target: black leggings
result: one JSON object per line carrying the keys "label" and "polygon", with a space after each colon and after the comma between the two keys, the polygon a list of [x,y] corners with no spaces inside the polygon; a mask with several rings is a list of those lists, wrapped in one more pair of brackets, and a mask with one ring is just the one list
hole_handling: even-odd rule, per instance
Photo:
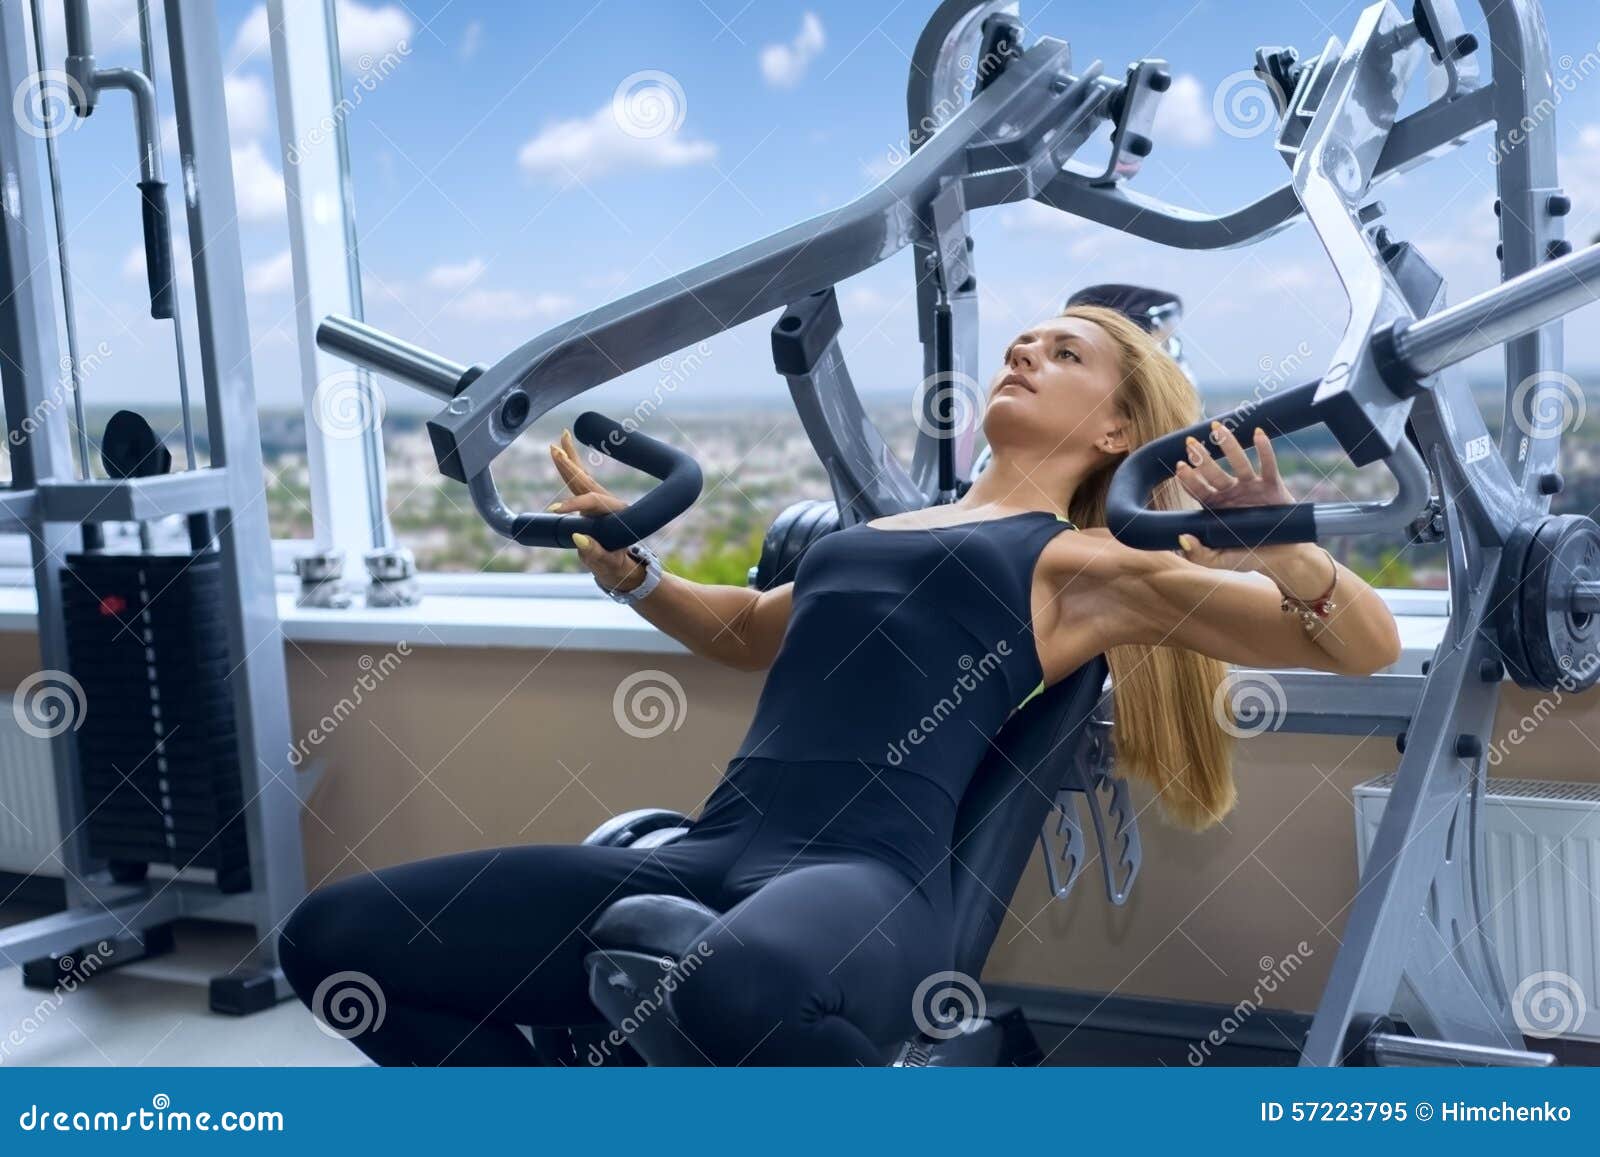
{"label": "black leggings", "polygon": [[289,919],[280,940],[280,959],[291,985],[322,1021],[383,1065],[517,1065],[542,1063],[519,1028],[593,1025],[602,1019],[588,996],[583,958],[594,946],[586,931],[604,907],[626,895],[657,892],[690,897],[722,913],[702,939],[707,946],[667,999],[686,1036],[711,1064],[882,1064],[886,1049],[915,1031],[913,996],[922,980],[952,966],[948,848],[954,805],[931,781],[906,773],[824,762],[792,767],[748,758],[731,767],[688,837],[654,850],[580,846],[524,846],[451,855],[349,878],[313,892]]}

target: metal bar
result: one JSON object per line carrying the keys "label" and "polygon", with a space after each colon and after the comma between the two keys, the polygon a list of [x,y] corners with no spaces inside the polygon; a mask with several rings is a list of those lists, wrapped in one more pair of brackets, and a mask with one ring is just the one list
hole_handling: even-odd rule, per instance
{"label": "metal bar", "polygon": [[173,515],[183,515],[220,510],[229,506],[230,490],[226,472],[212,467],[161,476],[127,480],[40,483],[37,504],[45,520],[60,522],[146,521]]}
{"label": "metal bar", "polygon": [[[1549,246],[1563,237],[1563,218],[1551,210],[1551,198],[1559,192],[1557,124],[1555,114],[1562,94],[1556,90],[1548,37],[1541,5],[1535,0],[1478,0],[1489,36],[1496,131],[1493,159],[1500,204],[1501,278],[1504,282],[1539,266],[1548,258]],[[1504,347],[1505,395],[1500,441],[1501,454],[1517,485],[1531,497],[1539,498],[1539,481],[1558,466],[1562,430],[1557,423],[1538,423],[1526,434],[1515,408],[1524,402],[1536,405],[1540,398],[1516,396],[1526,382],[1554,380],[1563,371],[1564,348],[1562,326],[1558,319],[1509,339]]]}
{"label": "metal bar", "polygon": [[[543,333],[493,365],[427,425],[445,473],[461,482],[487,469],[523,429],[554,406],[634,368],[833,285],[880,263],[929,232],[922,213],[947,179],[966,176],[966,146],[1004,119],[1030,120],[1037,105],[1065,102],[1067,94],[1051,88],[1071,55],[1063,42],[1045,39],[1028,50],[885,181],[847,206],[815,217],[597,309]],[[504,404],[519,392],[524,396],[513,408]]]}
{"label": "metal bar", "polygon": [[[1424,681],[1420,676],[1380,674],[1363,679],[1301,671],[1263,672],[1282,689],[1285,708],[1278,723],[1271,728],[1276,732],[1340,735],[1395,735],[1407,729],[1419,701]],[[1260,689],[1259,684],[1246,679],[1233,684],[1234,695]]]}
{"label": "metal bar", "polygon": [[[344,95],[334,5],[296,0],[267,0],[277,121],[287,196],[289,247],[295,288],[294,311],[301,391],[308,414],[325,414],[346,406],[358,419],[306,423],[307,453],[314,531],[318,546],[356,559],[391,542],[378,389],[367,373],[342,366],[313,341],[318,324],[328,313],[361,317],[363,312],[353,184],[347,161],[346,137],[350,103]],[[387,68],[396,58],[387,53],[374,67]]]}
{"label": "metal bar", "polygon": [[51,955],[77,950],[88,943],[125,936],[178,918],[182,913],[177,895],[152,897],[143,894],[112,906],[77,906],[0,930],[0,959],[11,964],[19,964]]}
{"label": "metal bar", "polygon": [[223,56],[214,5],[164,0],[182,166],[192,252],[208,431],[213,465],[225,469],[230,501],[220,524],[219,547],[223,557],[224,615],[233,667],[229,677],[234,703],[258,942],[248,964],[273,977],[274,993],[281,997],[289,991],[276,964],[277,931],[305,893],[300,827],[301,804],[293,786],[290,717],[266,504],[261,499],[263,469],[224,91]]}
{"label": "metal bar", "polygon": [[[38,419],[61,410],[70,384],[60,381],[55,306],[50,284],[50,253],[40,223],[46,219],[39,159],[40,142],[20,117],[0,117],[0,184],[7,192],[7,211],[0,214],[0,388],[8,435],[14,495],[26,494],[41,481],[73,479],[74,471],[65,422]],[[61,558],[80,547],[81,536],[77,525],[39,523],[27,537],[36,592],[40,670],[60,673],[68,666],[61,595]],[[62,844],[57,851],[66,869],[65,884],[68,907],[80,906],[85,899],[80,881],[104,865],[89,858],[86,833],[79,822],[85,811],[74,732],[66,727],[50,740]],[[0,91],[12,93],[37,80],[26,54],[25,5],[0,2]],[[14,499],[14,510],[20,512],[21,499]]]}
{"label": "metal bar", "polygon": [[[1069,168],[1058,174],[1035,198],[1043,203],[1134,236],[1180,249],[1207,250],[1234,248],[1264,240],[1298,220],[1303,207],[1290,182],[1248,204],[1218,215],[1195,212],[1127,188],[1093,186],[1089,175]],[[1396,122],[1374,168],[1374,185],[1386,176],[1403,171],[1453,146],[1459,139],[1481,129],[1493,116],[1492,88],[1483,88],[1450,104],[1435,104]]]}
{"label": "metal bar", "polygon": [[1524,273],[1462,302],[1400,327],[1395,334],[1395,348],[1407,369],[1421,378],[1520,336],[1535,331],[1577,309],[1600,300],[1600,246],[1592,246]]}
{"label": "metal bar", "polygon": [[1441,1065],[1502,1066],[1507,1067],[1547,1067],[1555,1064],[1553,1054],[1517,1049],[1465,1044],[1380,1033],[1366,1038],[1373,1058],[1378,1065],[1415,1067]]}
{"label": "metal bar", "polygon": [[[1480,665],[1496,653],[1482,628],[1494,594],[1494,565],[1469,570],[1463,553],[1451,557],[1451,589],[1462,591],[1456,607],[1454,640],[1442,644],[1424,688],[1391,794],[1369,854],[1336,957],[1301,1058],[1301,1065],[1328,1066],[1346,1063],[1347,1035],[1356,1016],[1388,1016],[1394,1008],[1428,892],[1444,858],[1446,843],[1461,795],[1481,770],[1482,754],[1470,762],[1456,754],[1459,735],[1483,737],[1491,733],[1500,685],[1480,679]],[[1497,1021],[1492,1009],[1479,1009],[1481,1022]]]}
{"label": "metal bar", "polygon": [[452,398],[467,367],[379,330],[351,317],[331,314],[316,327],[315,344],[324,351],[447,401]]}

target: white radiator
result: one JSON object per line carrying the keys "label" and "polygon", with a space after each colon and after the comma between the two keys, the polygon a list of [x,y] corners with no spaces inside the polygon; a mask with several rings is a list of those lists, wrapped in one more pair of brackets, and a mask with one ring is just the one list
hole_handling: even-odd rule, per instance
{"label": "white radiator", "polygon": [[[1483,885],[1487,930],[1495,946],[1509,992],[1522,988],[1525,1023],[1545,1027],[1572,1026],[1558,1036],[1600,1041],[1600,784],[1552,782],[1520,779],[1491,779],[1481,812],[1484,866]],[[1363,869],[1396,776],[1391,773],[1359,785],[1355,790],[1358,861]]]}
{"label": "white radiator", "polygon": [[56,788],[50,752],[51,740],[29,734],[19,726],[10,695],[0,695],[0,871],[53,876],[63,875],[57,852],[61,837]]}

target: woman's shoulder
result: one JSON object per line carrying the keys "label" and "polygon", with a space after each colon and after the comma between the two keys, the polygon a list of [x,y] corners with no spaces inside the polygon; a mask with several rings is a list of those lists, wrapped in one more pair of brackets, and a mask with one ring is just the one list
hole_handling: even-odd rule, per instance
{"label": "woman's shoulder", "polygon": [[1124,545],[1105,527],[1088,527],[1073,532],[1058,534],[1048,543],[1040,562],[1059,580],[1086,579],[1105,581],[1147,575],[1183,561],[1176,553],[1168,551],[1146,551]]}

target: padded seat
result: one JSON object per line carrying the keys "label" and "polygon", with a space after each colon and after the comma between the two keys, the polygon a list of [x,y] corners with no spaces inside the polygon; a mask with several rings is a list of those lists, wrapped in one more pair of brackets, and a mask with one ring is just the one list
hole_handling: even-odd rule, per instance
{"label": "padded seat", "polygon": [[[951,862],[955,925],[955,969],[977,979],[1035,844],[1062,788],[1086,790],[1078,761],[1101,700],[1108,669],[1099,657],[1034,698],[1007,722],[972,780],[958,810]],[[592,1001],[650,1065],[703,1065],[705,1061],[674,1020],[669,993],[681,977],[676,972],[719,913],[695,901],[676,896],[647,894],[623,898],[608,906],[588,929],[596,948],[585,956]],[[1032,1037],[1016,1016],[968,1022],[961,1035],[949,1040],[887,1042],[884,1062],[935,1065],[1016,1063],[1028,1054]],[[585,842],[638,847],[658,846],[686,832],[692,821],[664,809],[646,809],[609,820]],[[1130,816],[1122,818],[1114,837],[1136,843]]]}

